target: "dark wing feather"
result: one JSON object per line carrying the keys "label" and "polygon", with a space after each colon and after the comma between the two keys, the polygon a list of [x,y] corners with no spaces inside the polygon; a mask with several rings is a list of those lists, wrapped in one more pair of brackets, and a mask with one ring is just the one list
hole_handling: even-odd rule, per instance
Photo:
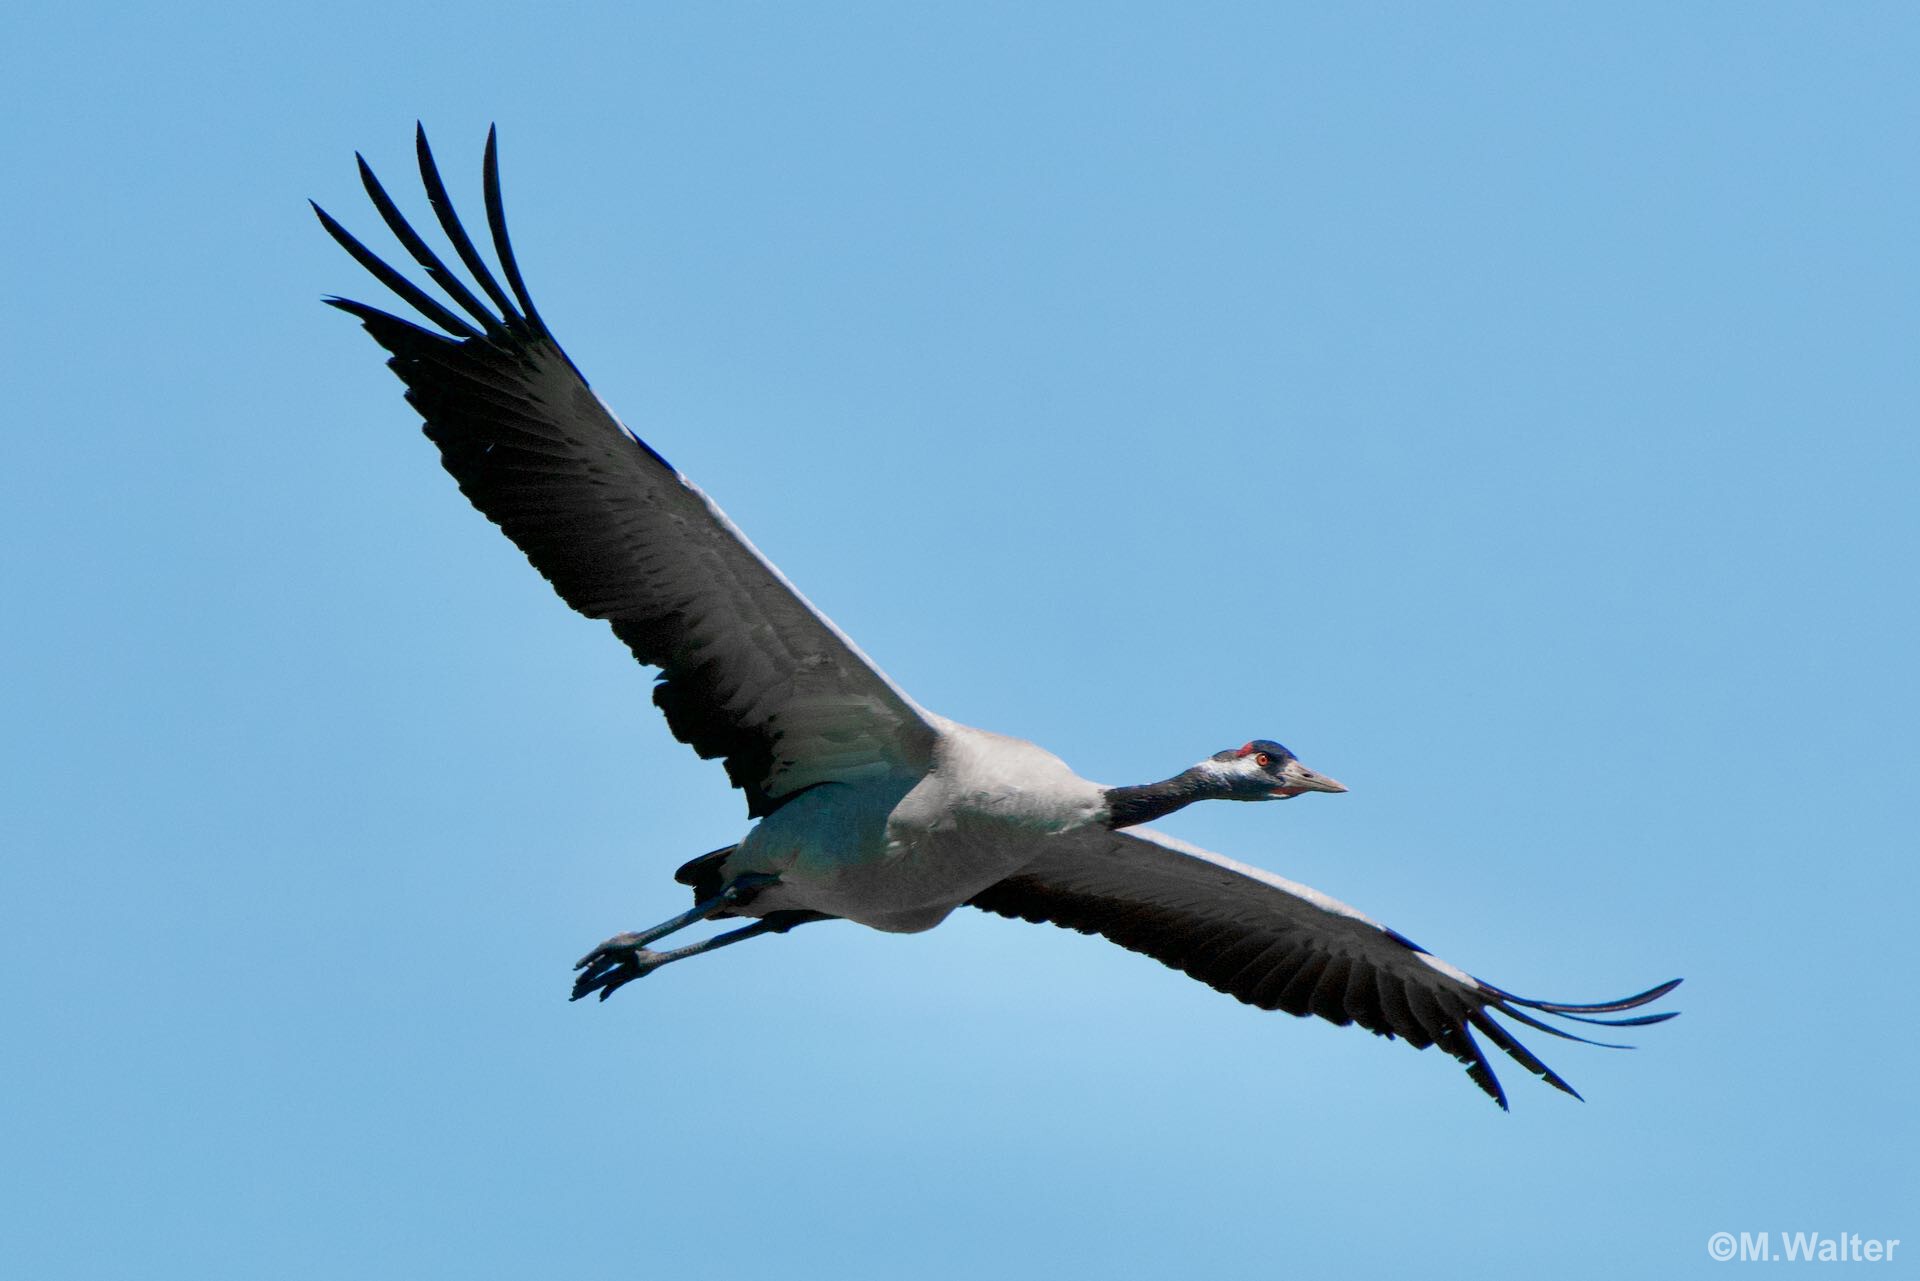
{"label": "dark wing feather", "polygon": [[350,299],[327,300],[358,318],[383,348],[461,491],[512,539],[573,609],[608,622],[641,662],[662,669],[654,696],[676,736],[707,758],[720,757],[757,817],[807,786],[890,772],[920,772],[928,766],[934,732],[928,717],[768,563],[709,499],[607,411],[553,338],[532,302],[507,235],[492,131],[483,164],[489,232],[511,295],[497,281],[456,216],[422,131],[416,150],[429,201],[458,256],[499,314],[494,314],[409,225],[363,161],[362,180],[380,215],[416,263],[478,324],[477,328],[383,262],[316,205],[323,226],[359,263],[442,333]]}
{"label": "dark wing feather", "polygon": [[1435,1044],[1466,1065],[1470,1078],[1505,1109],[1506,1096],[1473,1032],[1553,1086],[1579,1098],[1577,1092],[1490,1016],[1493,1012],[1567,1039],[1588,1040],[1535,1019],[1529,1009],[1595,1022],[1642,1026],[1674,1017],[1671,1012],[1611,1022],[1584,1017],[1590,1012],[1618,1012],[1643,1006],[1669,993],[1679,979],[1619,1001],[1582,1005],[1524,999],[1474,979],[1344,904],[1301,885],[1144,829],[1088,832],[1083,841],[1060,840],[1023,872],[993,885],[970,901],[973,906],[1005,916],[1095,933],[1158,960],[1258,1008],[1319,1016],[1338,1025],[1356,1023],[1382,1036],[1403,1038],[1418,1049]]}

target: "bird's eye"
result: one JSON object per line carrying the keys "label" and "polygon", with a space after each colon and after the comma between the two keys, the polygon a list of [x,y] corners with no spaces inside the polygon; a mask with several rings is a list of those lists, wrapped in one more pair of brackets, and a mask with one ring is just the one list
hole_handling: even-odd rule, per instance
{"label": "bird's eye", "polygon": [[1267,754],[1263,752],[1256,755],[1255,759],[1256,763],[1259,767],[1265,768],[1271,765],[1271,757]]}

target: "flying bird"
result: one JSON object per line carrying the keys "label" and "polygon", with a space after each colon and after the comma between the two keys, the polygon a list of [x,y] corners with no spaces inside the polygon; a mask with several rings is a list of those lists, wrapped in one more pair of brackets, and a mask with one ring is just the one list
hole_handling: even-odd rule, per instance
{"label": "flying bird", "polygon": [[[895,934],[930,930],[961,906],[1105,936],[1258,1008],[1319,1017],[1446,1052],[1504,1109],[1507,1098],[1475,1033],[1557,1089],[1580,1096],[1492,1016],[1585,1042],[1541,1015],[1611,1026],[1643,1026],[1674,1014],[1623,1015],[1666,996],[1678,979],[1623,999],[1585,1004],[1526,999],[1467,974],[1348,905],[1307,887],[1140,826],[1201,800],[1268,801],[1347,790],[1265,737],[1217,752],[1160,782],[1110,788],[1085,780],[1043,747],[966,726],[922,708],[795,588],[710,499],[598,399],[537,312],[507,238],[494,132],[489,130],[482,169],[487,224],[504,287],[458,218],[422,130],[416,130],[417,161],[429,206],[476,291],[409,224],[362,157],[359,176],[382,221],[451,307],[375,255],[316,204],[325,230],[426,324],[338,296],[325,301],[357,318],[382,347],[458,487],[581,615],[606,621],[642,664],[659,670],[653,696],[674,735],[704,758],[721,760],[755,823],[740,841],[686,862],[675,878],[693,890],[694,906],[654,927],[608,938],[579,962],[571,997],[607,996],[664,964],[812,922],[846,920]],[[683,947],[652,946],[682,928],[725,917],[749,922]]]}

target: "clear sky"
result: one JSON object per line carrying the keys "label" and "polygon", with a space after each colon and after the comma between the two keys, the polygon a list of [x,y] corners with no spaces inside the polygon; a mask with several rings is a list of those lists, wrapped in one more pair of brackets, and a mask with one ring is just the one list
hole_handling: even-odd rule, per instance
{"label": "clear sky", "polygon": [[[1920,514],[1920,19],[1910,5],[336,5],[30,6],[1,47],[7,465],[0,469],[0,1001],[0,1273],[12,1277],[1071,1276],[1692,1275],[1718,1229],[1906,1238],[1889,1276],[1920,1271],[1913,912]],[[595,1007],[565,1002],[571,961],[599,939],[681,909],[671,869],[744,830],[724,774],[669,738],[625,649],[568,610],[452,487],[369,339],[319,297],[382,293],[312,222],[309,195],[385,249],[351,164],[362,148],[410,211],[426,210],[408,166],[418,117],[470,212],[486,124],[500,122],[507,201],[534,296],[593,384],[927,707],[1045,744],[1093,779],[1147,782],[1256,735],[1281,739],[1352,794],[1182,812],[1166,830],[1338,895],[1487,979],[1532,996],[1600,1000],[1682,974],[1681,1016],[1622,1053],[1527,1037],[1590,1101],[1577,1104],[1510,1067],[1504,1116],[1440,1054],[1248,1008],[1101,941],[969,913],[916,938],[827,925],[678,966]]]}

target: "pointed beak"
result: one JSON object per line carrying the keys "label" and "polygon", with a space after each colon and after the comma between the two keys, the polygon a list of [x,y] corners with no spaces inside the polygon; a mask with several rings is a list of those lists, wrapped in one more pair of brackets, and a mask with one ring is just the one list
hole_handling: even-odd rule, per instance
{"label": "pointed beak", "polygon": [[1332,778],[1309,769],[1295,760],[1287,763],[1282,770],[1283,783],[1270,794],[1275,798],[1289,798],[1307,792],[1343,793],[1348,790],[1344,785]]}

